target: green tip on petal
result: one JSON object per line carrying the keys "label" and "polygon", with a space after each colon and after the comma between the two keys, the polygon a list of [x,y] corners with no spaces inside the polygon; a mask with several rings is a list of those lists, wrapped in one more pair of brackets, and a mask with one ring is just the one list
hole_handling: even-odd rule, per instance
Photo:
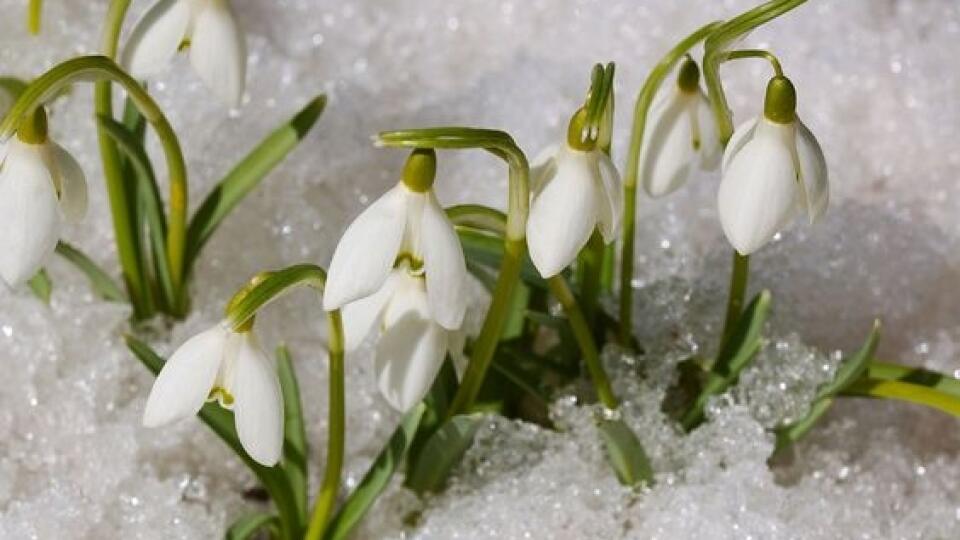
{"label": "green tip on petal", "polygon": [[42,106],[36,108],[33,114],[24,119],[19,126],[17,130],[17,137],[23,142],[29,144],[42,144],[46,142],[48,133],[47,114]]}
{"label": "green tip on petal", "polygon": [[436,171],[436,154],[433,149],[425,148],[415,148],[405,163],[402,180],[406,187],[415,192],[419,193],[423,193],[431,189],[434,182]]}
{"label": "green tip on petal", "polygon": [[587,140],[583,139],[584,126],[588,118],[587,110],[581,107],[572,117],[568,126],[567,139],[568,146],[573,149],[581,151],[589,151],[594,149],[595,141]]}
{"label": "green tip on petal", "polygon": [[699,88],[700,71],[696,62],[688,56],[685,60],[680,69],[678,76],[677,83],[680,90],[686,93],[698,92]]}
{"label": "green tip on petal", "polygon": [[772,78],[767,86],[764,107],[764,116],[770,121],[782,124],[786,124],[793,123],[796,118],[796,92],[793,84],[788,78],[779,75]]}

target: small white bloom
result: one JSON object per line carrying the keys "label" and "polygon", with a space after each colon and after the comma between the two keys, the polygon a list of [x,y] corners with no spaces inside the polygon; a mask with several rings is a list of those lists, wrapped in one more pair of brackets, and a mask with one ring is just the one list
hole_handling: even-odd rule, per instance
{"label": "small white bloom", "polygon": [[612,243],[618,232],[622,214],[622,197],[619,173],[610,158],[600,150],[578,150],[567,144],[548,147],[534,161],[531,167],[532,201],[526,229],[528,249],[532,261],[542,276],[547,278],[558,274],[574,260],[597,226],[607,244]]}
{"label": "small white bloom", "polygon": [[190,50],[190,60],[197,74],[219,99],[234,107],[239,106],[244,89],[247,57],[245,39],[228,0],[159,0],[149,8],[135,26],[123,52],[123,64],[135,77],[146,78],[157,74],[166,68],[175,55],[183,46],[188,45]]}
{"label": "small white bloom", "polygon": [[[828,173],[822,151],[815,137],[794,114],[785,121],[770,120],[770,113],[766,113],[739,126],[727,146],[722,165],[723,175],[718,194],[718,206],[721,223],[727,238],[737,251],[745,255],[754,252],[771,240],[776,233],[788,225],[799,211],[805,213],[811,224],[825,212],[829,197]],[[792,93],[792,84],[779,82]],[[782,77],[777,77],[774,81],[787,81]],[[767,101],[771,99],[769,87]]]}
{"label": "small white bloom", "polygon": [[166,363],[154,383],[144,411],[143,424],[148,427],[161,426],[180,419],[194,416],[207,401],[217,400],[222,407],[233,410],[238,437],[244,449],[253,460],[265,466],[272,466],[280,460],[283,442],[283,404],[279,382],[273,362],[263,350],[253,332],[235,332],[224,322],[191,338],[178,348]]}
{"label": "small white bloom", "polygon": [[407,411],[423,399],[437,375],[451,346],[451,337],[454,333],[441,326],[432,314],[427,293],[428,282],[422,275],[413,274],[406,263],[392,271],[379,290],[367,297],[349,304],[343,310],[346,350],[354,351],[375,326],[380,330],[375,352],[375,367],[379,390],[391,406],[400,411]]}
{"label": "small white bloom", "polygon": [[87,205],[87,187],[82,170],[73,157],[63,148],[48,138],[44,142],[36,144],[25,142],[16,135],[0,146],[0,269],[0,277],[11,287],[21,284],[33,277],[47,261],[52,254],[60,237],[63,220],[77,222],[83,218]]}
{"label": "small white bloom", "polygon": [[678,84],[670,91],[661,95],[651,108],[647,121],[639,161],[639,169],[644,189],[652,197],[662,197],[682,187],[688,180],[695,166],[705,170],[713,170],[719,163],[722,151],[707,97],[699,87],[699,78],[696,63],[688,59],[682,67]]}

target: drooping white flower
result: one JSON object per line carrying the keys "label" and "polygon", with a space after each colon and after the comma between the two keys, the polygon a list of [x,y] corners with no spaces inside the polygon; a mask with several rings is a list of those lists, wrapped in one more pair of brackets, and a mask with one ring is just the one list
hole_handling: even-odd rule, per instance
{"label": "drooping white flower", "polygon": [[677,84],[668,92],[660,95],[652,107],[647,120],[639,162],[640,177],[645,191],[652,197],[662,197],[682,187],[687,181],[696,166],[704,170],[713,170],[719,163],[722,151],[708,99],[699,86],[699,71],[695,61],[687,59],[681,68]]}
{"label": "drooping white flower", "polygon": [[528,249],[532,261],[542,276],[549,278],[559,273],[573,261],[589,239],[595,228],[599,228],[604,241],[609,244],[617,237],[622,215],[622,197],[619,173],[609,156],[595,148],[577,148],[577,143],[570,143],[574,136],[568,136],[566,143],[549,147],[536,157],[531,166],[532,200],[526,228]]}
{"label": "drooping white flower", "polygon": [[135,26],[123,52],[123,64],[135,77],[146,78],[155,75],[164,70],[182,47],[189,46],[190,61],[199,77],[217,97],[234,108],[239,105],[244,90],[247,56],[244,35],[238,24],[229,0],[159,0],[149,8]]}
{"label": "drooping white flower", "polygon": [[723,158],[723,175],[718,194],[718,208],[722,227],[728,239],[737,251],[745,255],[754,252],[771,240],[776,233],[789,225],[798,212],[805,213],[811,224],[825,212],[829,197],[828,173],[823,153],[815,137],[795,114],[795,90],[787,78],[778,75],[768,85],[764,114],[739,126],[730,140]]}
{"label": "drooping white flower", "polygon": [[418,402],[429,388],[443,361],[448,348],[448,332],[459,329],[463,322],[467,301],[467,277],[464,256],[456,232],[436,198],[432,188],[435,171],[435,153],[431,150],[415,150],[408,161],[401,181],[362,212],[346,230],[335,250],[328,274],[323,303],[325,311],[344,308],[343,319],[349,349],[355,348],[379,320],[381,335],[376,354],[377,373],[381,391],[393,407],[406,411]]}
{"label": "drooping white flower", "polygon": [[423,275],[414,275],[407,263],[403,263],[389,275],[379,290],[371,295],[347,305],[343,311],[346,351],[354,351],[375,327],[379,336],[375,351],[375,369],[379,389],[390,405],[400,411],[407,411],[423,399],[440,369],[450,347],[453,333],[438,323],[433,316],[427,294],[428,283]]}
{"label": "drooping white flower", "polygon": [[143,424],[148,427],[158,427],[180,419],[195,416],[207,401],[217,400],[222,407],[233,410],[238,437],[244,449],[253,460],[265,466],[273,466],[280,459],[283,442],[283,405],[279,381],[274,364],[259,344],[253,332],[234,332],[226,321],[214,327],[192,337],[177,349],[166,363],[155,381],[147,401],[143,417]]}
{"label": "drooping white flower", "polygon": [[37,121],[40,125],[27,129],[22,127],[17,135],[0,145],[0,276],[10,288],[24,283],[37,273],[53,253],[60,236],[63,222],[78,222],[85,216],[87,205],[87,189],[83,172],[76,160],[62,147],[46,136],[46,119],[43,110],[37,110]]}

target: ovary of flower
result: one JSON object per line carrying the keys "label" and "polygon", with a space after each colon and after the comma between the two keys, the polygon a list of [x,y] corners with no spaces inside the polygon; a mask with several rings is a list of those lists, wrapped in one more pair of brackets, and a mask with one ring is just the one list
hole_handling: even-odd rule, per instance
{"label": "ovary of flower", "polygon": [[87,205],[87,189],[83,172],[76,160],[62,147],[43,134],[44,140],[29,142],[16,135],[0,146],[0,258],[0,276],[9,287],[20,285],[35,275],[52,255],[60,237],[63,221],[78,222],[85,216]]}
{"label": "ovary of flower", "polygon": [[652,197],[662,197],[682,187],[687,181],[696,165],[705,170],[712,170],[719,164],[722,150],[707,97],[699,87],[696,63],[688,59],[682,67],[678,83],[667,92],[660,95],[650,111],[646,124],[639,162],[640,177],[645,191]]}
{"label": "ovary of flower", "polygon": [[231,106],[239,106],[244,89],[247,57],[245,39],[228,0],[159,0],[149,8],[136,24],[124,49],[122,59],[123,64],[135,77],[147,78],[162,72],[181,48],[189,46],[190,61],[196,73],[220,100]]}
{"label": "ovary of flower", "polygon": [[[795,114],[777,116],[771,120],[769,111],[743,124],[737,128],[727,147],[722,164],[723,175],[718,194],[718,207],[721,223],[728,239],[738,252],[747,255],[762,247],[791,222],[798,212],[805,213],[811,224],[825,212],[829,197],[828,173],[823,153],[815,137]],[[792,92],[792,85],[781,76],[772,80]],[[768,90],[768,103],[772,93]]]}
{"label": "ovary of flower", "polygon": [[526,232],[529,252],[532,261],[543,277],[548,278],[558,274],[574,260],[595,229],[599,228],[604,241],[609,244],[617,237],[622,215],[622,194],[619,174],[609,156],[598,150],[578,150],[566,143],[546,148],[533,162],[531,169],[533,192]]}
{"label": "ovary of flower", "polygon": [[257,462],[265,466],[272,466],[280,460],[283,442],[283,404],[280,386],[275,367],[271,359],[263,350],[253,332],[234,332],[226,321],[194,336],[178,348],[166,363],[154,383],[144,411],[143,424],[148,427],[157,427],[197,414],[205,402],[217,400],[222,407],[233,410],[238,437],[247,454]]}

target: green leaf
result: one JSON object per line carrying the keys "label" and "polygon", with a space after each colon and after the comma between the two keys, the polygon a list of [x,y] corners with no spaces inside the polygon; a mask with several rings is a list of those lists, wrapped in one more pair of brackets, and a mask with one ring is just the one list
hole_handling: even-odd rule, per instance
{"label": "green leaf", "polygon": [[282,345],[277,348],[278,374],[283,397],[284,409],[284,432],[283,467],[287,475],[287,479],[295,495],[302,520],[307,521],[307,462],[308,448],[298,382],[296,376],[288,349]]}
{"label": "green leaf", "polygon": [[444,423],[441,428],[432,435],[421,451],[416,463],[406,481],[406,485],[421,494],[428,492],[435,492],[442,488],[453,467],[458,463],[466,451],[472,444],[473,438],[483,419],[482,415],[472,414],[454,416]]}
{"label": "green leaf", "polygon": [[780,427],[776,431],[776,448],[779,450],[797,441],[807,434],[819,420],[830,408],[836,396],[860,378],[867,372],[869,361],[875,353],[879,338],[880,326],[879,321],[875,321],[872,329],[861,348],[851,357],[843,362],[835,374],[834,379],[820,388],[815,397],[806,416],[800,420],[789,425]]}
{"label": "green leaf", "polygon": [[392,476],[402,460],[413,440],[426,406],[421,403],[406,414],[357,487],[350,495],[331,521],[324,534],[324,540],[341,540],[347,537],[374,503],[377,498],[387,486]]}
{"label": "green leaf", "polygon": [[268,528],[274,531],[274,536],[279,535],[279,519],[276,515],[260,512],[244,515],[233,523],[225,535],[225,540],[248,540],[255,534],[262,529]]}
{"label": "green leaf", "polygon": [[868,362],[865,377],[875,380],[900,381],[928,387],[953,396],[960,399],[960,380],[951,376],[922,368],[875,361]]}
{"label": "green leaf", "polygon": [[126,303],[127,299],[121,288],[117,285],[111,277],[87,256],[78,249],[61,240],[57,245],[55,252],[77,268],[87,277],[94,292],[102,298],[109,301]]}
{"label": "green leaf", "polygon": [[45,303],[49,305],[52,292],[53,284],[48,274],[45,269],[41,269],[28,283],[35,296]]}
{"label": "green leaf", "polygon": [[[11,101],[16,101],[27,87],[28,83],[20,79],[13,77],[0,77],[0,89],[6,92],[10,97]],[[8,111],[0,111],[0,115],[4,114]]]}
{"label": "green leaf", "polygon": [[[463,226],[456,227],[467,262],[494,268],[499,268],[503,255],[504,246],[502,238],[492,234]],[[545,290],[548,286],[530,260],[528,255],[524,254],[521,269],[521,278],[528,285]]]}
{"label": "green leaf", "polygon": [[187,249],[185,264],[189,270],[202,248],[223,220],[241,201],[250,192],[257,187],[264,177],[291,152],[306,135],[323,112],[326,104],[326,95],[319,95],[312,100],[292,118],[269,135],[228,173],[215,187],[203,202],[190,221],[187,236]]}
{"label": "green leaf", "polygon": [[522,282],[518,282],[512,297],[512,306],[508,312],[507,320],[505,321],[500,341],[508,341],[519,337],[523,334],[525,326],[525,316],[530,298],[531,292],[530,288]]}
{"label": "green leaf", "polygon": [[[255,475],[269,494],[279,513],[281,528],[294,537],[301,535],[305,525],[299,518],[298,504],[291,485],[282,466],[265,467],[252,460],[242,448],[235,427],[233,413],[220,407],[215,403],[206,403],[198,414],[203,422],[219,437],[224,441]],[[126,335],[125,340],[128,347],[139,360],[155,375],[159,374],[165,360],[154,352],[147,344],[130,335]]]}
{"label": "green leaf", "polygon": [[650,487],[653,483],[653,471],[648,457],[641,443],[633,431],[620,419],[613,420],[601,419],[597,426],[609,460],[616,473],[619,480],[623,485],[636,486],[642,483]]}
{"label": "green leaf", "polygon": [[709,398],[725,391],[736,382],[740,373],[752,360],[762,345],[761,335],[769,310],[771,298],[769,291],[763,291],[754,298],[740,317],[733,333],[714,363],[703,389],[680,422],[688,432],[703,421],[704,409]]}

